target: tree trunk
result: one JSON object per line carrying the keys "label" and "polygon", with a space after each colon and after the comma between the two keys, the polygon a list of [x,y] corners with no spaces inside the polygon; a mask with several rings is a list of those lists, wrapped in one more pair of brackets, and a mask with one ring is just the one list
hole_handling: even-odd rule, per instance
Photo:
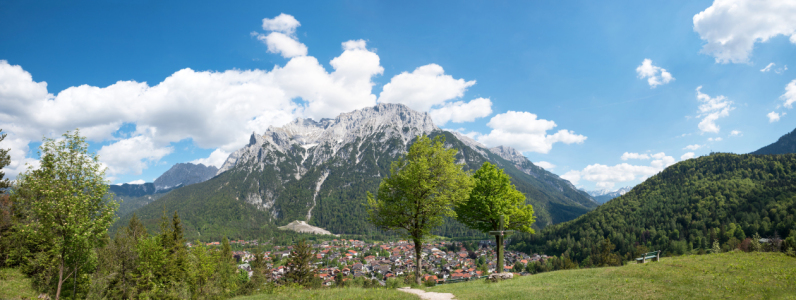
{"label": "tree trunk", "polygon": [[422,261],[421,252],[422,248],[422,244],[420,240],[415,240],[415,246],[416,262],[417,260],[415,274],[416,278],[416,282],[419,286],[421,283],[421,279]]}
{"label": "tree trunk", "polygon": [[63,282],[63,273],[64,263],[62,258],[59,265],[59,279],[57,287],[56,295],[55,299],[58,300],[59,300],[61,290]]}
{"label": "tree trunk", "polygon": [[497,257],[497,261],[496,272],[499,273],[503,273],[504,260],[502,235],[496,235]]}

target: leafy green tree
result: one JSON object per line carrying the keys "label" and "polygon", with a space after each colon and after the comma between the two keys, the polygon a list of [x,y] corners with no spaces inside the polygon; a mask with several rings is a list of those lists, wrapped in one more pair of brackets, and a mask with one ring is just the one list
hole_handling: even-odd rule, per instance
{"label": "leafy green tree", "polygon": [[286,263],[288,269],[285,278],[291,282],[307,287],[311,284],[315,270],[312,264],[315,258],[315,254],[310,245],[305,240],[301,240],[296,244],[295,244]]}
{"label": "leafy green tree", "polygon": [[398,230],[414,242],[416,264],[415,277],[417,284],[421,284],[421,251],[423,241],[432,236],[431,231],[443,223],[444,216],[455,217],[452,206],[458,202],[467,200],[473,183],[471,177],[462,169],[463,165],[454,163],[457,150],[444,148],[444,137],[440,136],[431,141],[426,135],[417,138],[407,154],[392,163],[389,176],[381,181],[376,198],[369,191],[367,195],[369,207],[369,220],[377,227],[384,230]]}
{"label": "leafy green tree", "polygon": [[105,170],[102,166],[97,155],[88,152],[88,145],[76,129],[73,133],[67,132],[60,141],[45,138],[39,150],[40,159],[40,169],[35,169],[30,165],[27,171],[18,177],[18,187],[14,202],[26,207],[29,213],[28,220],[19,224],[19,232],[32,239],[41,241],[51,246],[50,253],[58,273],[55,299],[59,299],[65,282],[71,277],[76,280],[81,270],[89,271],[94,249],[101,245],[111,223],[118,205],[108,192],[108,183],[105,179]]}
{"label": "leafy green tree", "polygon": [[[5,173],[2,169],[10,164],[10,156],[8,153],[11,149],[6,149],[0,148],[0,194],[2,194],[3,190],[10,187],[10,182],[6,177],[4,180]],[[1,128],[0,130],[0,143],[4,140],[7,135],[3,133]]]}
{"label": "leafy green tree", "polygon": [[[473,175],[475,184],[467,201],[458,203],[455,207],[457,218],[460,222],[473,229],[487,233],[491,231],[496,231],[500,229],[500,217],[504,215],[505,230],[516,230],[529,233],[534,233],[532,225],[535,221],[533,207],[526,204],[525,195],[517,190],[511,182],[511,178],[501,169],[486,161]],[[497,271],[501,273],[503,265],[503,236],[495,235],[496,240],[498,260]]]}

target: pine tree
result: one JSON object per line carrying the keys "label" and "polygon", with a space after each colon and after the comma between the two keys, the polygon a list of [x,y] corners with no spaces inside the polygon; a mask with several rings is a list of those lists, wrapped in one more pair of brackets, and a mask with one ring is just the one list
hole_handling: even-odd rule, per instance
{"label": "pine tree", "polygon": [[[11,149],[6,149],[0,148],[0,194],[4,193],[3,191],[10,186],[10,182],[6,177],[4,180],[5,173],[2,169],[10,164],[10,156],[8,153]],[[0,143],[4,140],[7,135],[3,133],[1,128],[0,130]]]}
{"label": "pine tree", "polygon": [[313,263],[315,256],[315,254],[311,247],[306,241],[302,239],[296,244],[294,246],[286,263],[288,270],[285,276],[288,281],[294,283],[307,287],[311,284],[315,271]]}

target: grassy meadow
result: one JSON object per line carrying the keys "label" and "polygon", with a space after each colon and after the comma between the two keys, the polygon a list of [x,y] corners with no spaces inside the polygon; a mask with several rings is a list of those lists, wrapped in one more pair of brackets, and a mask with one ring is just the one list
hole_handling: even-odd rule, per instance
{"label": "grassy meadow", "polygon": [[16,269],[8,268],[0,269],[0,299],[35,299],[38,295],[32,288],[30,279]]}
{"label": "grassy meadow", "polygon": [[662,258],[660,262],[652,262],[645,264],[632,263],[621,267],[615,267],[558,271],[522,277],[495,283],[480,281],[438,286],[424,289],[428,291],[453,293],[458,300],[477,299],[796,299],[796,259],[780,253],[758,253],[730,252],[716,255],[699,255]]}

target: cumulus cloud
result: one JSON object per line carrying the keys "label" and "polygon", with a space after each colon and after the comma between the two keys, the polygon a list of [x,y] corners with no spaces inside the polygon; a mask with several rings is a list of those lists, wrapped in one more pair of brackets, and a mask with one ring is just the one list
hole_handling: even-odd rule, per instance
{"label": "cumulus cloud", "polygon": [[163,157],[173,152],[173,147],[159,147],[147,136],[142,135],[122,140],[109,145],[103,146],[97,153],[100,157],[101,161],[108,166],[108,172],[110,175],[123,174],[133,174],[140,175],[147,166],[148,163],[159,161]]}
{"label": "cumulus cloud", "polygon": [[612,166],[597,164],[589,165],[582,170],[572,170],[560,176],[576,185],[582,180],[593,182],[600,188],[612,188],[616,183],[633,181],[637,179],[643,179],[656,174],[665,168],[677,162],[672,156],[666,156],[664,152],[660,152],[649,156],[654,159],[651,161],[649,166],[637,165],[632,165],[627,163],[623,163]]}
{"label": "cumulus cloud", "polygon": [[779,121],[781,117],[785,115],[785,113],[780,114],[774,111],[771,112],[767,114],[767,116],[769,119],[770,124],[771,123]]}
{"label": "cumulus cloud", "polygon": [[792,108],[793,103],[796,102],[796,78],[786,85],[786,91],[780,98],[784,101],[783,105],[788,108]]}
{"label": "cumulus cloud", "polygon": [[[271,71],[259,70],[197,71],[190,69],[179,70],[161,82],[151,86],[145,82],[121,81],[106,87],[84,85],[70,87],[56,94],[47,91],[47,82],[35,82],[30,73],[19,66],[0,59],[0,126],[10,136],[3,142],[11,147],[12,164],[5,169],[11,179],[25,169],[25,163],[36,163],[35,159],[30,159],[28,144],[45,136],[60,136],[63,132],[77,128],[91,141],[116,141],[100,150],[101,159],[108,167],[111,174],[140,174],[143,169],[172,151],[168,145],[189,138],[200,148],[219,149],[206,159],[208,164],[218,164],[218,153],[229,153],[245,145],[251,132],[263,132],[270,126],[280,126],[297,117],[321,118],[337,116],[341,113],[375,105],[377,97],[372,93],[373,77],[383,73],[378,55],[367,49],[365,40],[342,42],[342,54],[331,61],[333,72],[329,72],[312,56],[294,56],[283,66],[275,66]],[[264,26],[288,35],[297,26],[285,21]],[[131,124],[135,130],[122,141],[113,134],[125,124]]]}
{"label": "cumulus cloud", "polygon": [[230,152],[223,151],[222,149],[216,149],[206,158],[198,159],[191,161],[191,163],[198,164],[202,164],[206,166],[214,166],[218,168],[221,168],[223,164],[229,156]]}
{"label": "cumulus cloud", "polygon": [[694,145],[689,145],[683,148],[684,149],[691,150],[693,150],[691,151],[696,150],[704,146],[697,144],[692,144]]}
{"label": "cumulus cloud", "polygon": [[708,132],[715,133],[719,133],[720,127],[715,122],[720,118],[729,116],[729,112],[735,108],[732,106],[733,102],[728,100],[725,96],[721,95],[712,98],[708,95],[701,92],[702,85],[696,88],[697,94],[697,100],[701,103],[699,107],[699,114],[697,117],[702,119],[698,126],[702,133]]}
{"label": "cumulus cloud", "polygon": [[278,16],[272,19],[266,18],[262,20],[262,28],[267,31],[273,31],[267,35],[254,32],[250,33],[266,45],[270,53],[279,54],[285,58],[289,58],[301,56],[306,56],[308,52],[306,45],[300,43],[295,35],[295,29],[301,25],[293,16],[282,13]]}
{"label": "cumulus cloud", "polygon": [[556,167],[554,164],[544,161],[538,161],[540,162],[535,162],[534,164],[542,168],[547,170],[551,170],[555,168]]}
{"label": "cumulus cloud", "polygon": [[650,156],[646,154],[633,153],[625,152],[621,157],[622,160],[635,159],[641,159],[643,160],[650,159]]}
{"label": "cumulus cloud", "polygon": [[711,6],[693,17],[694,29],[706,43],[702,48],[701,52],[714,56],[717,63],[743,63],[748,62],[755,43],[767,41],[771,38],[781,35],[790,36],[790,42],[796,44],[796,17],[796,2],[792,1],[762,0],[715,0]]}
{"label": "cumulus cloud", "polygon": [[291,15],[282,13],[276,17],[271,19],[265,17],[262,21],[262,28],[267,31],[271,31],[280,32],[289,35],[294,35],[295,29],[301,25],[300,22]]}
{"label": "cumulus cloud", "polygon": [[675,79],[669,72],[662,68],[653,65],[651,59],[644,59],[641,65],[636,68],[637,76],[642,79],[647,78],[648,83],[652,89],[656,87],[656,86],[668,83]]}
{"label": "cumulus cloud", "polygon": [[267,35],[261,34],[256,38],[268,46],[268,52],[272,53],[279,54],[285,58],[289,58],[307,55],[308,51],[307,47],[296,39],[280,32],[273,32]]}
{"label": "cumulus cloud", "polygon": [[433,106],[440,105],[449,100],[462,97],[469,86],[475,85],[476,80],[468,81],[461,79],[455,79],[450,75],[444,74],[444,69],[440,66],[436,64],[430,64],[416,68],[412,73],[404,72],[393,77],[390,82],[384,85],[383,90],[379,96],[378,102],[383,103],[400,103],[419,111],[427,111]]}
{"label": "cumulus cloud", "polygon": [[492,113],[492,102],[486,98],[478,98],[466,103],[462,101],[450,102],[445,104],[438,108],[431,109],[429,113],[436,125],[441,126],[445,125],[448,121],[456,123],[471,122],[478,118],[486,117]]}
{"label": "cumulus cloud", "polygon": [[690,159],[695,157],[695,153],[693,152],[688,152],[684,154],[680,157],[681,160],[685,160]]}
{"label": "cumulus cloud", "polygon": [[742,136],[742,132],[737,130],[732,130],[729,136]]}
{"label": "cumulus cloud", "polygon": [[512,147],[522,152],[530,151],[540,153],[547,153],[551,150],[554,143],[561,142],[566,144],[577,143],[581,143],[588,138],[582,135],[578,135],[571,131],[563,129],[553,134],[547,134],[547,131],[557,126],[554,121],[541,119],[537,119],[537,115],[527,112],[508,111],[508,112],[494,116],[487,125],[493,130],[490,133],[476,136],[477,140],[485,145],[492,146],[503,145]]}

